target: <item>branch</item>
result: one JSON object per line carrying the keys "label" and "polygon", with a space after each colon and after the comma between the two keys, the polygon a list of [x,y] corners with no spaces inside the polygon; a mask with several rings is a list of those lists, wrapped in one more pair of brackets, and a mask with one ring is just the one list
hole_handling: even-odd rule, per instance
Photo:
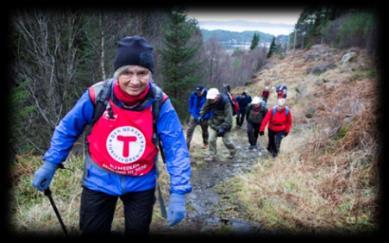
{"label": "branch", "polygon": [[47,117],[44,110],[41,107],[38,100],[30,86],[28,86],[28,88],[32,98],[33,98],[37,109],[38,109],[39,113],[43,118],[46,122],[47,124],[51,126],[51,128],[55,128],[55,124],[52,123]]}

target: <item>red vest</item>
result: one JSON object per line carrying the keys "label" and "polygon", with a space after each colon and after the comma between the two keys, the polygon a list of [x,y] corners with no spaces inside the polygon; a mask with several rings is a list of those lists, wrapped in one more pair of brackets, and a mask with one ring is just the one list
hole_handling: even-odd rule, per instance
{"label": "red vest", "polygon": [[110,119],[107,110],[104,113],[96,122],[92,128],[91,132],[87,138],[89,151],[92,160],[102,167],[113,172],[124,175],[139,176],[146,174],[153,168],[155,159],[157,155],[158,151],[152,140],[153,134],[153,125],[152,108],[151,106],[142,111],[133,111],[123,109],[117,106],[110,100],[109,103],[115,118]]}

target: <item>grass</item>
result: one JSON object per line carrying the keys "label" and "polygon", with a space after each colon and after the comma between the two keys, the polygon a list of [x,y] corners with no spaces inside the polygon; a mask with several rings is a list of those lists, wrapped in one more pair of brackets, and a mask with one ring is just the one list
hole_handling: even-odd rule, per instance
{"label": "grass", "polygon": [[[16,233],[51,234],[62,234],[62,230],[49,201],[41,192],[39,192],[31,186],[34,172],[38,169],[42,162],[41,157],[29,155],[17,156],[17,161],[12,162],[11,171],[13,180],[10,196],[10,226],[12,231]],[[53,198],[69,233],[75,235],[79,235],[79,217],[80,197],[82,189],[81,184],[83,172],[83,161],[81,157],[71,155],[64,164],[67,169],[57,171],[50,186]],[[123,203],[119,200],[118,201],[112,225],[112,230],[116,232],[124,232],[124,226]],[[154,209],[151,230],[157,230],[160,225],[165,224],[165,220],[161,215],[159,205],[157,200]],[[166,172],[162,172],[159,179],[161,186],[165,204],[167,204],[168,194],[168,177]],[[162,164],[159,165],[162,171],[164,169]]]}
{"label": "grass", "polygon": [[[11,193],[11,209],[10,211],[11,227],[15,232],[38,233],[63,233],[49,201],[42,193],[33,188],[31,184],[34,172],[38,169],[42,162],[41,157],[28,155],[26,156],[18,156],[16,161],[12,164],[11,170],[15,179],[12,184]],[[69,169],[60,170],[56,173],[50,186],[52,192],[52,196],[67,228],[69,232],[77,234],[78,224],[78,211],[81,191],[80,180],[82,173],[82,166],[81,159],[76,157],[70,156],[64,166]]]}
{"label": "grass", "polygon": [[[324,230],[334,230],[350,231],[374,229],[375,225],[373,217],[374,209],[374,200],[376,193],[372,187],[356,182],[369,179],[370,166],[362,170],[355,168],[351,176],[347,176],[346,170],[338,171],[332,166],[317,168],[313,167],[309,161],[300,161],[293,159],[287,159],[281,155],[272,162],[273,167],[266,167],[259,165],[254,168],[252,173],[241,176],[238,183],[243,183],[241,189],[237,192],[229,191],[232,195],[230,201],[237,200],[236,204],[243,204],[252,220],[259,222],[268,230],[281,230],[295,232],[308,232]],[[228,188],[230,184],[222,185]],[[370,206],[365,208],[361,207],[363,205]],[[350,218],[355,220],[350,222]]]}

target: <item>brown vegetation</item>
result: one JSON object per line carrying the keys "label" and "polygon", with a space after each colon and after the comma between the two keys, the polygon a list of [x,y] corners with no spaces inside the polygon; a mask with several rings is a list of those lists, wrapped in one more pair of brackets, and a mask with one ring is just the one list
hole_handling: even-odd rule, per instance
{"label": "brown vegetation", "polygon": [[[322,46],[334,61],[335,67],[319,75],[307,74],[305,70],[318,64],[323,60],[323,56],[317,56],[317,59],[303,60],[304,51],[297,51],[280,60],[275,58],[271,60],[273,68],[261,71],[259,77],[273,86],[280,82],[288,85],[288,97],[287,104],[291,108],[294,119],[293,131],[283,142],[280,156],[275,159],[260,158],[252,173],[239,177],[239,183],[243,181],[243,188],[235,194],[242,204],[247,205],[247,210],[252,219],[261,223],[268,230],[280,229],[295,232],[319,232],[328,231],[345,232],[349,231],[358,232],[376,229],[377,225],[376,216],[378,209],[377,201],[378,185],[378,133],[376,129],[377,115],[377,81],[374,75],[374,67],[364,50],[359,50],[357,59],[344,65],[339,61],[347,51],[339,51]],[[259,82],[245,89],[252,95],[258,95],[264,86],[264,82]],[[269,101],[270,108],[276,101],[273,93]],[[311,116],[305,116],[309,108],[313,111]]]}

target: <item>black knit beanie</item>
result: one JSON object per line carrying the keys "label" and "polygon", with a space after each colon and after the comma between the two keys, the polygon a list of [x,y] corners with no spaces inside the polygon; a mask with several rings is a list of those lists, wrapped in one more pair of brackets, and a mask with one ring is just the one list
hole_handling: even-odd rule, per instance
{"label": "black knit beanie", "polygon": [[114,63],[114,69],[115,71],[119,68],[126,65],[137,65],[142,66],[148,68],[153,73],[154,66],[153,53],[153,49],[149,43],[143,37],[135,35],[136,36],[127,36],[121,39],[118,43],[117,54]]}

